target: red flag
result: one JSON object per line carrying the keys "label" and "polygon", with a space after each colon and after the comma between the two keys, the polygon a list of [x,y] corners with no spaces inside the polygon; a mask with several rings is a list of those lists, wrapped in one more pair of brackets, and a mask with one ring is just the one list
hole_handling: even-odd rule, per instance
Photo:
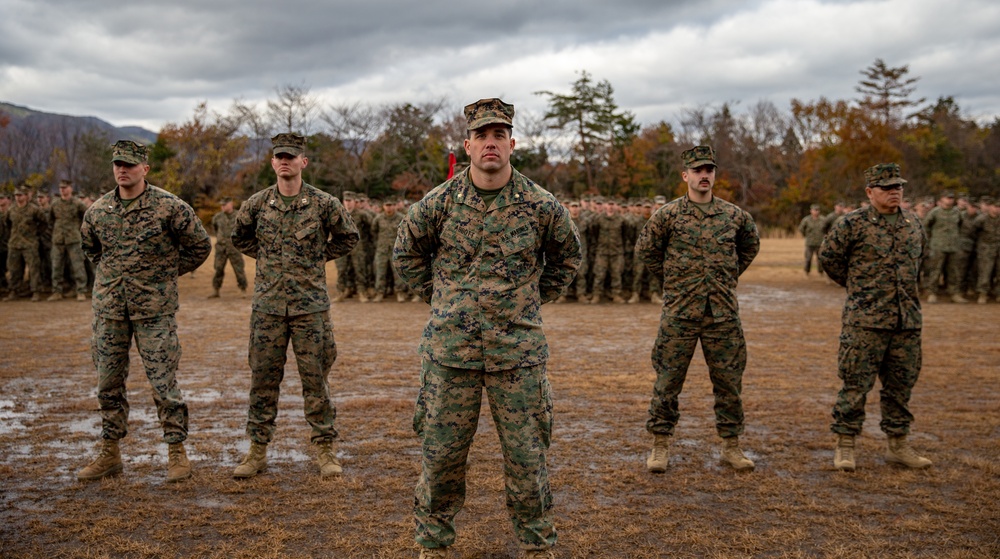
{"label": "red flag", "polygon": [[448,156],[449,166],[448,172],[447,179],[453,178],[455,170],[456,161],[456,157],[453,151],[450,151]]}

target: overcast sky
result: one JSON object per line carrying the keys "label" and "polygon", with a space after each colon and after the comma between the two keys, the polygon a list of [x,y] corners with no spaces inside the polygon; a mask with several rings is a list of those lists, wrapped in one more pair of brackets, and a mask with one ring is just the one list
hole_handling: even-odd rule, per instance
{"label": "overcast sky", "polygon": [[479,98],[499,96],[522,110],[543,112],[546,99],[533,93],[540,90],[567,92],[581,69],[613,85],[618,106],[633,112],[641,123],[676,122],[683,109],[735,102],[737,111],[768,99],[787,112],[789,100],[853,99],[860,72],[881,57],[892,67],[908,65],[912,77],[920,77],[914,97],[954,96],[965,115],[985,123],[1000,115],[1000,2],[993,0],[780,0],[748,1],[708,0],[510,0],[490,3],[430,0],[297,1],[195,0],[111,2],[103,0],[0,0],[0,100],[48,112],[99,117],[117,125],[140,125],[157,132],[164,123],[189,120],[198,101],[207,101],[210,108],[224,113],[236,97],[253,103],[273,96],[277,85],[305,86],[325,104],[363,102],[423,102],[443,97],[460,107]]}

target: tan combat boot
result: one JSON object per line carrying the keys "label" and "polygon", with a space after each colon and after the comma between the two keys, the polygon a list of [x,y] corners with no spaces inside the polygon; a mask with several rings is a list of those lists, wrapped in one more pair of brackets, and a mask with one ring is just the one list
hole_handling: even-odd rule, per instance
{"label": "tan combat boot", "polygon": [[368,303],[369,299],[363,289],[357,291],[358,298],[359,302],[364,303]]}
{"label": "tan combat boot", "polygon": [[525,559],[555,559],[555,553],[550,549],[546,549],[544,550],[527,550],[525,553]]}
{"label": "tan combat boot", "polygon": [[557,298],[554,302],[556,304],[562,304],[566,303],[567,299],[567,295],[561,295],[561,296]]}
{"label": "tan combat boot", "polygon": [[233,478],[243,479],[253,477],[267,468],[266,449],[268,445],[251,442],[250,448],[246,456],[233,473]]}
{"label": "tan combat boot", "polygon": [[722,459],[738,471],[749,471],[754,469],[755,464],[744,455],[739,446],[738,436],[723,438]]}
{"label": "tan combat boot", "polygon": [[896,463],[910,468],[919,469],[929,468],[933,464],[929,459],[919,456],[912,448],[909,444],[905,435],[889,436],[885,458],[888,463]]}
{"label": "tan combat boot", "polygon": [[213,293],[206,297],[209,299],[216,298],[220,298],[220,290],[218,289],[214,289],[213,287]]}
{"label": "tan combat boot", "polygon": [[123,467],[120,455],[119,444],[117,440],[103,439],[99,454],[89,465],[79,471],[77,475],[78,480],[85,481],[96,480],[121,473],[123,471]]}
{"label": "tan combat boot", "polygon": [[382,293],[377,293],[374,298],[373,301],[374,303],[378,303],[382,302],[384,297]]}
{"label": "tan combat boot", "polygon": [[406,302],[407,298],[406,294],[401,291],[400,291],[396,293],[396,298],[397,302],[402,303]]}
{"label": "tan combat boot", "polygon": [[322,478],[330,477],[342,474],[342,468],[335,455],[331,442],[322,442],[317,445],[317,464],[319,467]]}
{"label": "tan combat boot", "polygon": [[53,292],[46,300],[51,302],[54,301],[58,301],[62,299],[63,298],[62,294],[58,292]]}
{"label": "tan combat boot", "polygon": [[987,295],[985,294],[981,294],[978,296],[977,303],[980,304],[987,304]]}
{"label": "tan combat boot", "polygon": [[951,295],[951,299],[953,303],[964,304],[970,302],[960,294],[956,294]]}
{"label": "tan combat boot", "polygon": [[654,434],[654,440],[652,448],[647,460],[647,470],[652,473],[664,473],[667,469],[669,458],[670,435]]}
{"label": "tan combat boot", "polygon": [[661,294],[658,292],[651,294],[651,302],[657,305],[662,305],[664,301]]}
{"label": "tan combat boot", "polygon": [[191,477],[191,466],[185,451],[183,443],[173,443],[168,445],[168,454],[167,475],[166,482],[171,483],[180,481]]}
{"label": "tan combat boot", "polygon": [[855,436],[840,434],[838,436],[834,459],[834,467],[839,470],[849,472],[854,472],[856,466],[854,453],[855,445]]}
{"label": "tan combat boot", "polygon": [[612,299],[613,303],[618,304],[625,304],[626,300],[619,294],[613,294]]}
{"label": "tan combat boot", "polygon": [[424,546],[421,550],[419,558],[422,559],[447,559],[449,555],[448,547],[428,548]]}
{"label": "tan combat boot", "polygon": [[933,304],[937,303],[938,299],[937,300],[937,295],[933,293],[932,293],[928,295],[927,299],[927,303],[932,304]]}
{"label": "tan combat boot", "polygon": [[33,293],[30,299],[31,302],[37,302],[41,301],[41,296],[37,293]]}
{"label": "tan combat boot", "polygon": [[76,296],[76,301],[81,302],[86,302],[87,298],[85,294],[83,293],[78,293]]}
{"label": "tan combat boot", "polygon": [[591,304],[599,304],[601,301],[601,297],[600,293],[595,292],[589,302]]}
{"label": "tan combat boot", "polygon": [[243,288],[240,288],[241,298],[246,298],[247,296],[247,290],[244,286]]}
{"label": "tan combat boot", "polygon": [[633,293],[627,302],[629,304],[635,304],[639,302],[640,298],[640,296],[638,292],[634,293]]}

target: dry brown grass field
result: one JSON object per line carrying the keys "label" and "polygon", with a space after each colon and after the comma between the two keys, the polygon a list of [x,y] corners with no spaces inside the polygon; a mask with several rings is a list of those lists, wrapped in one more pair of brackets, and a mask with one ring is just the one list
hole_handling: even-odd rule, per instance
{"label": "dry brown grass field", "polygon": [[[844,290],[800,271],[802,240],[771,239],[741,281],[739,292],[750,357],[743,386],[747,429],[742,441],[757,470],[741,475],[721,466],[713,421],[711,388],[700,350],[695,356],[681,400],[681,417],[667,474],[647,474],[644,461],[651,439],[643,429],[654,376],[649,359],[660,313],[655,305],[547,305],[543,313],[552,356],[548,367],[557,414],[550,463],[561,558],[997,558],[1000,548],[1000,305],[937,305],[925,307],[924,367],[911,403],[916,419],[911,440],[935,464],[929,471],[907,471],[884,463],[877,388],[870,396],[855,474],[833,470],[829,412],[837,390],[836,355]],[[220,299],[209,300],[211,260],[192,277],[182,277],[178,321],[183,353],[178,379],[190,408],[189,452],[195,473],[186,483],[164,484],[166,454],[148,384],[135,348],[129,382],[130,434],[123,442],[124,475],[94,483],[77,483],[75,474],[93,455],[100,428],[94,369],[90,357],[91,310],[85,303],[0,303],[0,557],[8,558],[306,558],[404,558],[418,555],[412,536],[412,490],[418,474],[419,446],[411,427],[420,366],[416,347],[429,307],[419,303],[335,304],[332,310],[339,357],[329,378],[338,412],[338,453],[345,470],[343,477],[321,481],[313,463],[294,359],[288,364],[268,472],[244,482],[230,476],[249,444],[244,431],[249,380],[247,354],[249,300],[240,298],[230,271]],[[491,559],[519,557],[504,506],[499,445],[486,405],[471,456],[467,506],[457,519],[459,535],[452,557]]]}

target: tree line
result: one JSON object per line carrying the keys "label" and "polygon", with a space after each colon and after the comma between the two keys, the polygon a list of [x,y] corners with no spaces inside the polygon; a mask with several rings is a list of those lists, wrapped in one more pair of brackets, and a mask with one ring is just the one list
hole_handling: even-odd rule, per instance
{"label": "tree line", "polygon": [[[908,66],[891,67],[879,59],[860,72],[855,99],[792,100],[785,111],[768,100],[747,106],[731,101],[683,110],[674,120],[641,125],[632,113],[616,104],[613,85],[582,70],[567,91],[537,91],[548,103],[542,115],[520,110],[515,120],[517,144],[512,165],[561,197],[612,196],[628,199],[684,193],[678,154],[692,145],[706,143],[715,146],[720,164],[716,193],[748,209],[763,226],[793,230],[812,202],[831,208],[836,201],[857,201],[863,198],[863,170],[875,162],[899,162],[908,181],[907,195],[914,199],[952,190],[975,197],[1000,192],[1000,117],[985,125],[965,116],[952,96],[930,102],[914,96],[919,78],[909,76]],[[307,135],[309,163],[303,180],[336,195],[352,190],[374,198],[397,197],[416,199],[447,178],[449,151],[464,165],[465,120],[460,108],[442,98],[418,103],[375,104],[363,102],[325,105],[304,85],[277,86],[273,98],[259,104],[237,99],[223,112],[199,104],[188,121],[164,125],[151,149],[149,181],[175,193],[207,213],[215,209],[220,196],[243,198],[272,183],[269,137],[279,132],[293,131]],[[83,128],[72,130],[11,130],[0,112],[0,177],[8,190],[21,183],[43,188],[61,178],[72,178],[81,191],[95,194],[108,190],[111,139],[106,132]]]}

